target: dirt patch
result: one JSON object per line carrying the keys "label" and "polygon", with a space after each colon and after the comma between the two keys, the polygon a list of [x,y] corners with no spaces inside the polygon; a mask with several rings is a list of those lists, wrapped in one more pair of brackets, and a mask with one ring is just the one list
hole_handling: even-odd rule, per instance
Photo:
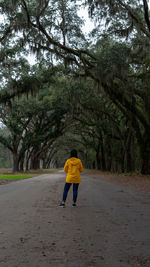
{"label": "dirt patch", "polygon": [[110,174],[96,170],[86,170],[86,172],[85,173],[89,174],[87,175],[91,175],[94,177],[105,180],[112,183],[120,185],[125,186],[132,189],[137,191],[142,192],[150,193],[150,175],[131,175],[129,176],[121,174]]}
{"label": "dirt patch", "polygon": [[0,185],[4,185],[12,182],[18,181],[18,179],[7,179],[9,180],[6,179],[4,180],[0,180]]}

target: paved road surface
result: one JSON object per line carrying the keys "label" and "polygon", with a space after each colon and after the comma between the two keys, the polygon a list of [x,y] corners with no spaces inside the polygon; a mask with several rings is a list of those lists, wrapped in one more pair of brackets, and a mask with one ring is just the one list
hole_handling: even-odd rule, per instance
{"label": "paved road surface", "polygon": [[34,178],[20,181],[0,186],[0,267],[70,267],[131,267],[142,266],[150,267],[150,194],[136,192],[124,187],[118,186],[97,178],[84,174],[79,190],[78,208],[71,208],[72,190],[70,191],[66,208],[59,208],[58,205],[61,198],[65,176],[63,172],[61,171],[54,174],[47,174]]}

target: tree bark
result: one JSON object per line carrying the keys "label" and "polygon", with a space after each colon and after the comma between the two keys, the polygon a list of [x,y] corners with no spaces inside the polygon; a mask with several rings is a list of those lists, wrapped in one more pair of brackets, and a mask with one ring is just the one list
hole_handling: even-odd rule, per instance
{"label": "tree bark", "polygon": [[96,157],[97,169],[100,170],[101,168],[101,161],[99,147],[96,152]]}
{"label": "tree bark", "polygon": [[131,172],[133,171],[132,160],[131,144],[132,138],[132,128],[130,127],[128,127],[127,132],[127,138],[125,146],[126,148],[126,172]]}
{"label": "tree bark", "polygon": [[19,158],[17,152],[13,152],[13,172],[15,172],[19,171]]}
{"label": "tree bark", "polygon": [[42,159],[42,168],[45,169],[46,169],[47,161],[44,159]]}
{"label": "tree bark", "polygon": [[40,159],[38,157],[34,157],[34,155],[32,155],[31,160],[30,169],[35,169],[33,170],[40,169]]}
{"label": "tree bark", "polygon": [[123,148],[122,148],[120,152],[121,152],[121,172],[124,173],[125,171],[125,152]]}
{"label": "tree bark", "polygon": [[106,169],[106,167],[105,154],[104,149],[102,135],[101,138],[101,163],[102,167],[101,165],[103,171],[107,170]]}
{"label": "tree bark", "polygon": [[19,171],[24,171],[24,155],[20,158],[19,165]]}
{"label": "tree bark", "polygon": [[150,130],[148,131],[144,134],[143,143],[141,144],[141,148],[142,162],[142,166],[141,173],[144,174],[150,174]]}

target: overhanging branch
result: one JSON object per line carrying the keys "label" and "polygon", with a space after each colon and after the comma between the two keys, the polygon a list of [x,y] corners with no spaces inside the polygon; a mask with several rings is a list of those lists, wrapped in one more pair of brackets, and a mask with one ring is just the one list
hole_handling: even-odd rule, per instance
{"label": "overhanging branch", "polygon": [[142,32],[148,37],[150,38],[150,32],[146,30],[146,29],[142,22],[138,16],[138,14],[134,12],[134,10],[128,5],[124,3],[120,0],[118,0],[119,4],[127,10],[129,15],[130,15],[130,16],[135,22],[139,27]]}
{"label": "overhanging branch", "polygon": [[91,69],[92,68],[94,67],[94,63],[91,62],[91,59],[95,61],[97,61],[96,60],[95,56],[88,51],[83,49],[80,49],[76,50],[63,44],[62,44],[59,42],[50,37],[50,36],[44,27],[40,22],[40,18],[39,15],[36,19],[36,24],[32,22],[30,16],[28,8],[25,0],[22,0],[24,10],[26,14],[27,18],[28,24],[37,29],[46,37],[50,45],[51,44],[55,46],[55,47],[59,48],[69,54],[72,54],[76,56],[81,60],[84,65],[88,65]]}
{"label": "overhanging branch", "polygon": [[148,5],[146,0],[143,0],[144,10],[144,14],[146,23],[149,30],[150,33],[150,25],[149,12]]}

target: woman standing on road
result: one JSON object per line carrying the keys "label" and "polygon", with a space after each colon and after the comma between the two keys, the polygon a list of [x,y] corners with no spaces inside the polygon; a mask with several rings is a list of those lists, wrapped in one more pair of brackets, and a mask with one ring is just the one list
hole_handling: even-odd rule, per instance
{"label": "woman standing on road", "polygon": [[82,163],[80,159],[79,160],[77,156],[77,152],[76,150],[72,150],[71,152],[71,156],[66,162],[64,167],[64,171],[67,173],[65,187],[64,185],[64,189],[62,201],[59,206],[60,207],[65,207],[65,203],[67,198],[68,192],[72,184],[73,184],[73,202],[72,207],[76,207],[76,203],[77,199],[79,185],[81,182],[80,172],[83,172],[83,167]]}

